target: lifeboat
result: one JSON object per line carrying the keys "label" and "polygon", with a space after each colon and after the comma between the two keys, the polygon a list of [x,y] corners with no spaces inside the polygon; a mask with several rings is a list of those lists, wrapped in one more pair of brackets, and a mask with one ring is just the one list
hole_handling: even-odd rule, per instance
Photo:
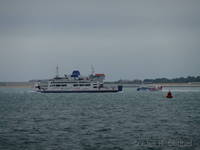
{"label": "lifeboat", "polygon": [[153,86],[151,87],[141,87],[137,88],[137,91],[161,91],[162,90],[162,86]]}

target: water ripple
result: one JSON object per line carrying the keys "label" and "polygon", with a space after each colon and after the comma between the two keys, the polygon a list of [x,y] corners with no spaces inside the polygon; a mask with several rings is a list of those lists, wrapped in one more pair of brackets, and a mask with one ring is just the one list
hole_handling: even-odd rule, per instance
{"label": "water ripple", "polygon": [[44,149],[53,150],[57,149],[62,150],[68,149],[77,150],[116,150],[149,149],[199,149],[200,131],[199,125],[200,123],[200,93],[197,88],[172,88],[174,99],[166,99],[165,95],[168,89],[163,92],[138,92],[133,88],[125,89],[124,93],[78,94],[40,94],[28,91],[30,89],[14,89],[2,88],[0,91],[0,149],[9,150],[27,150],[36,150]]}

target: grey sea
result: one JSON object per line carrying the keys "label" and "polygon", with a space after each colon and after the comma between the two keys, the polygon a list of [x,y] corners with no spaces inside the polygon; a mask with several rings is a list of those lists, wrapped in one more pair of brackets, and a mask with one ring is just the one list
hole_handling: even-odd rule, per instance
{"label": "grey sea", "polygon": [[[196,87],[173,87],[160,92],[137,92],[135,88],[125,88],[123,93],[118,93],[64,94],[44,94],[32,92],[30,89],[16,88],[0,88],[0,150],[136,150],[149,150],[153,149],[158,150],[200,150],[200,88]],[[168,89],[171,89],[174,99],[169,99],[165,98]]]}

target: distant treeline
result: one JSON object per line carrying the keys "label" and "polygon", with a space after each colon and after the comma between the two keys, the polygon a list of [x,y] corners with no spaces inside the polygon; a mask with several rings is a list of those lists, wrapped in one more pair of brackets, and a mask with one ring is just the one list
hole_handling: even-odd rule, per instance
{"label": "distant treeline", "polygon": [[144,83],[146,84],[150,83],[148,84],[153,83],[183,83],[196,82],[200,82],[200,76],[195,77],[193,76],[189,76],[187,77],[182,77],[170,79],[166,78],[161,78],[151,79],[137,80],[139,79],[135,80],[119,80],[114,83],[118,83],[131,84],[140,84]]}
{"label": "distant treeline", "polygon": [[170,79],[166,78],[149,79],[146,79],[142,81],[145,83],[183,83],[196,82],[200,82],[200,76],[195,77],[193,76],[190,76],[186,77],[182,77]]}

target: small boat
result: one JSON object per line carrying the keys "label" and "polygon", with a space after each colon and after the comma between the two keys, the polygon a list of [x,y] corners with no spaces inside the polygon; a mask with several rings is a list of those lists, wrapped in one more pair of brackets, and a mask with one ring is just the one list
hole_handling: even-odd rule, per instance
{"label": "small boat", "polygon": [[169,91],[166,96],[166,98],[173,98],[173,96],[171,92],[172,91]]}
{"label": "small boat", "polygon": [[163,87],[161,86],[152,86],[150,87],[141,87],[137,88],[137,91],[161,91]]}

